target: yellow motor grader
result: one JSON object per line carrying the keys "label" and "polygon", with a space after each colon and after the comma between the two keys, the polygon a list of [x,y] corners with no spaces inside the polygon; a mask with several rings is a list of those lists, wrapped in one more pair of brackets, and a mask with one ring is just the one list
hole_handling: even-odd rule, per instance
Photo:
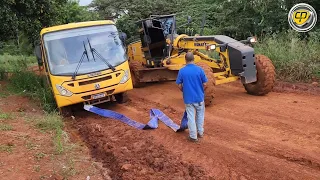
{"label": "yellow motor grader", "polygon": [[[208,85],[205,91],[205,102],[206,106],[210,105],[214,97],[214,86],[217,85],[236,81],[240,79],[246,90],[249,94],[256,95],[264,95],[269,93],[273,88],[275,80],[275,69],[270,59],[263,55],[255,54],[254,49],[249,45],[256,41],[254,37],[250,37],[245,40],[239,41],[227,36],[222,35],[204,36],[197,35],[193,36],[189,36],[185,34],[177,34],[176,21],[175,13],[170,15],[153,15],[146,19],[137,22],[139,29],[140,40],[132,43],[128,45],[128,54],[130,70],[132,75],[133,86],[137,88],[143,86],[148,82],[165,81],[172,81],[176,79],[179,70],[185,66],[185,53],[191,51],[195,56],[195,62],[198,66],[202,67],[205,72],[208,79]],[[188,16],[188,24],[191,21]],[[215,59],[211,54],[215,53]]]}

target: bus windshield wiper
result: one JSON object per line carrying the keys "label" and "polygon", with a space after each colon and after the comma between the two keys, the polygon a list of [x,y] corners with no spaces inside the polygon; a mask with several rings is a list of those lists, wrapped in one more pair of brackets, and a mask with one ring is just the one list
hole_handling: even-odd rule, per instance
{"label": "bus windshield wiper", "polygon": [[91,44],[89,40],[89,38],[87,38],[89,44],[90,50],[95,61],[94,53],[95,53],[97,57],[101,59],[111,70],[112,68],[113,73],[115,70],[115,68],[104,58],[93,48],[92,48]]}
{"label": "bus windshield wiper", "polygon": [[84,58],[85,54],[89,62],[89,60],[88,53],[86,49],[84,41],[83,40],[84,50],[82,54],[81,58],[77,66],[75,71],[72,76],[72,79],[75,80],[75,78],[82,62]]}

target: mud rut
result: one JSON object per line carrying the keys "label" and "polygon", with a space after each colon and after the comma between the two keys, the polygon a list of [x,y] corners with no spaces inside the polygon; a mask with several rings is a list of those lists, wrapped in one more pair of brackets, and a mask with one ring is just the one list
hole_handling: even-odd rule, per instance
{"label": "mud rut", "polygon": [[[75,114],[76,120],[72,125],[79,130],[82,138],[90,148],[94,158],[103,163],[105,168],[109,169],[109,174],[112,179],[320,179],[320,96],[291,93],[281,93],[273,92],[266,96],[258,97],[246,94],[244,88],[238,85],[222,85],[216,87],[216,94],[213,105],[206,109],[205,122],[205,136],[198,145],[187,141],[188,132],[176,133],[160,122],[157,130],[139,131],[119,122],[97,116],[88,112],[80,111]],[[117,104],[109,104],[101,106],[124,114],[137,121],[147,123],[149,119],[149,109],[154,108],[160,109],[173,120],[179,124],[184,111],[184,106],[182,100],[182,95],[173,83],[153,84],[140,89],[135,89],[129,92],[130,102],[121,105]]]}

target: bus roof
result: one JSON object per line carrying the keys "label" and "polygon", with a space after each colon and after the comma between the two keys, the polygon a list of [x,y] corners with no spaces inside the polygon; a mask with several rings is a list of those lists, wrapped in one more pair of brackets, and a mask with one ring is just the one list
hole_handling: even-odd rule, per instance
{"label": "bus roof", "polygon": [[41,36],[46,33],[51,32],[58,31],[62,30],[71,29],[82,27],[86,27],[98,25],[102,25],[115,24],[113,21],[107,20],[102,20],[98,21],[88,21],[84,22],[70,23],[67,24],[54,26],[46,28],[43,28],[40,33]]}

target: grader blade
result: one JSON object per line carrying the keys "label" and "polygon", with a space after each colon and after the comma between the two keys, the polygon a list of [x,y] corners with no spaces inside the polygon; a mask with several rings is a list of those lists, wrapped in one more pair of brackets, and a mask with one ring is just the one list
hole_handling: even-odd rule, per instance
{"label": "grader blade", "polygon": [[176,80],[178,73],[178,71],[168,70],[170,69],[164,68],[147,68],[143,69],[140,69],[139,72],[139,81],[142,82],[149,82],[166,81],[172,81]]}

